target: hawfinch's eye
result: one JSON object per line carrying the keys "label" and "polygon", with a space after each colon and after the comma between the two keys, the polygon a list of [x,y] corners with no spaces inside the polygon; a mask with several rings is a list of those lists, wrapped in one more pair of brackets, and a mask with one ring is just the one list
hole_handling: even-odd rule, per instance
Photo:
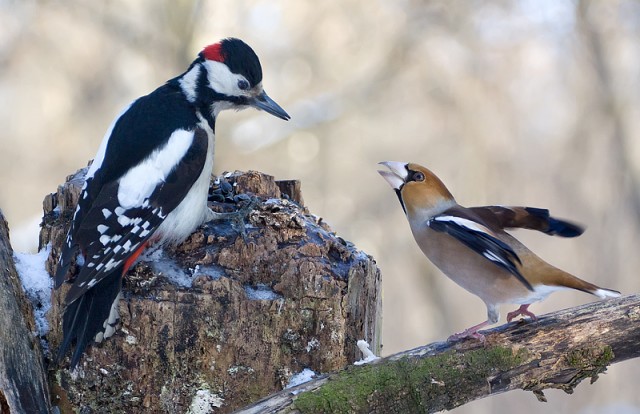
{"label": "hawfinch's eye", "polygon": [[425,175],[421,172],[415,172],[412,176],[412,181],[420,181],[418,182],[424,181],[425,177]]}
{"label": "hawfinch's eye", "polygon": [[238,83],[238,88],[241,90],[247,90],[249,87],[249,83],[245,80],[239,80]]}

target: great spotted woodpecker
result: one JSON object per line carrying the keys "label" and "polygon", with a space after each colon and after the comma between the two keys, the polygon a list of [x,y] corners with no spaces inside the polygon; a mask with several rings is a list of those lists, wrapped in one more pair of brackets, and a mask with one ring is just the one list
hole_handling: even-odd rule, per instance
{"label": "great spotted woodpecker", "polygon": [[[66,296],[63,320],[63,339],[58,352],[58,359],[62,359],[74,340],[76,344],[70,365],[75,368],[88,344],[93,340],[100,342],[114,333],[122,278],[148,244],[180,243],[202,223],[219,216],[207,207],[208,189],[213,166],[216,116],[224,109],[242,109],[252,106],[285,120],[291,117],[264,92],[262,84],[262,70],[258,57],[250,47],[239,39],[229,38],[204,48],[185,73],[168,81],[148,95],[136,99],[116,118],[107,132],[89,169],[60,258],[55,277],[55,287],[59,288],[65,281],[72,284]],[[69,266],[78,253],[83,254],[77,262],[82,265],[77,276],[69,278]]]}

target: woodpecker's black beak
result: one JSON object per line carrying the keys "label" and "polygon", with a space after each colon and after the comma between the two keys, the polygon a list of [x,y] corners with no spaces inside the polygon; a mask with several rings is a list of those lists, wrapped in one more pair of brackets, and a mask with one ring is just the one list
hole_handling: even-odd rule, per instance
{"label": "woodpecker's black beak", "polygon": [[291,118],[284,109],[283,109],[274,101],[263,91],[259,95],[249,101],[249,105],[275,116],[284,120],[288,120]]}

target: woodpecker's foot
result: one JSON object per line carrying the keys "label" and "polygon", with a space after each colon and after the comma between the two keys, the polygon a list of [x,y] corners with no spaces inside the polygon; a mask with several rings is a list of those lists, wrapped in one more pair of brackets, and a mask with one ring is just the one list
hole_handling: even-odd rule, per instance
{"label": "woodpecker's foot", "polygon": [[233,186],[227,179],[222,176],[215,179],[209,191],[208,201],[218,202],[222,203],[234,201],[234,190]]}
{"label": "woodpecker's foot", "polygon": [[490,321],[486,321],[471,327],[461,332],[452,335],[446,340],[449,342],[453,342],[461,340],[467,338],[473,338],[478,340],[483,343],[484,343],[486,339],[484,335],[478,332],[479,329],[488,325]]}
{"label": "woodpecker's foot", "polygon": [[522,305],[516,310],[508,313],[507,316],[507,322],[510,322],[515,318],[520,315],[527,316],[533,321],[537,321],[537,316],[527,309],[531,305],[529,304],[525,304],[527,305]]}
{"label": "woodpecker's foot", "polygon": [[233,199],[239,209],[233,212],[215,212],[209,209],[207,221],[228,220],[230,221],[232,226],[242,237],[244,242],[248,243],[245,222],[251,212],[258,205],[259,201],[257,197],[244,194],[239,194],[233,197]]}

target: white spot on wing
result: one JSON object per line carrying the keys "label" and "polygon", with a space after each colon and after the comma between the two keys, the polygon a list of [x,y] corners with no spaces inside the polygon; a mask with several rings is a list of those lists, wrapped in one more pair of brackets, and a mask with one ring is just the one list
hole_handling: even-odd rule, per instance
{"label": "white spot on wing", "polygon": [[130,224],[131,220],[130,218],[124,215],[120,215],[119,217],[118,215],[118,223],[122,226],[124,227]]}
{"label": "white spot on wing", "polygon": [[108,219],[112,214],[112,212],[105,208],[103,208],[102,211],[102,213],[105,219]]}
{"label": "white spot on wing", "polygon": [[492,261],[496,262],[501,263],[508,266],[509,264],[492,252],[488,251],[485,251],[481,254],[483,254],[483,256]]}
{"label": "white spot on wing", "polygon": [[436,216],[430,220],[445,222],[451,222],[463,227],[467,228],[471,230],[477,231],[493,235],[493,232],[486,227],[474,221],[460,217],[448,215],[444,215],[440,216]]}
{"label": "white spot on wing", "polygon": [[104,234],[108,229],[108,226],[102,224],[97,226],[97,230],[100,234]]}
{"label": "white spot on wing", "polygon": [[105,266],[105,270],[109,271],[110,270],[111,270],[120,264],[122,262],[119,260],[117,261],[112,258],[107,262],[107,263]]}

